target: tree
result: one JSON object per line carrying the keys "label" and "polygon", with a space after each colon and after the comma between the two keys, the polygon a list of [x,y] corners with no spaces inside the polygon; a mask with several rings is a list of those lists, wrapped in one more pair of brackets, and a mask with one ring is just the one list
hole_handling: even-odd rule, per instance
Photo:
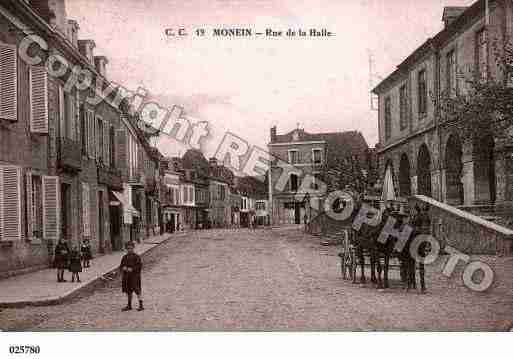
{"label": "tree", "polygon": [[494,135],[501,135],[513,125],[513,47],[511,43],[499,48],[498,41],[493,41],[492,46],[498,76],[493,76],[490,70],[485,79],[481,79],[475,74],[469,78],[464,76],[463,72],[459,70],[459,78],[463,79],[467,85],[467,91],[450,94],[445,92],[440,95],[440,109],[446,124],[455,124],[463,133],[463,137],[472,138],[478,137],[485,133],[490,133]]}

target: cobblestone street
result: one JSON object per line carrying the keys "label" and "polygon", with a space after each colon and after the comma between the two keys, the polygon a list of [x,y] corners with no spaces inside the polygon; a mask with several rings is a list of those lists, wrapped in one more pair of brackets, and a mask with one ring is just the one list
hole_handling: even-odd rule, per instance
{"label": "cobblestone street", "polygon": [[450,280],[441,274],[440,267],[443,261],[427,268],[428,293],[406,292],[400,288],[396,272],[392,273],[392,288],[380,292],[371,285],[358,285],[341,279],[337,254],[340,248],[319,246],[319,239],[304,234],[297,228],[200,231],[172,239],[144,258],[143,283],[146,311],[121,313],[120,309],[125,305],[125,298],[121,291],[119,278],[68,303],[51,307],[27,307],[20,309],[5,309],[0,312],[0,330],[150,330],[155,329],[178,330],[504,330],[513,325],[513,287],[511,277],[513,270],[513,258],[484,258],[496,272],[496,283],[487,293],[474,293],[461,285],[461,272],[456,272]]}

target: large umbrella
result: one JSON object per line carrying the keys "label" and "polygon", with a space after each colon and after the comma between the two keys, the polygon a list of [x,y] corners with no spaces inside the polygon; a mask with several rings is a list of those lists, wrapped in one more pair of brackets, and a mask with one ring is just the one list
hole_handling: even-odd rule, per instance
{"label": "large umbrella", "polygon": [[391,169],[391,167],[387,167],[384,178],[382,191],[381,200],[386,203],[386,201],[395,201],[396,199],[393,181]]}

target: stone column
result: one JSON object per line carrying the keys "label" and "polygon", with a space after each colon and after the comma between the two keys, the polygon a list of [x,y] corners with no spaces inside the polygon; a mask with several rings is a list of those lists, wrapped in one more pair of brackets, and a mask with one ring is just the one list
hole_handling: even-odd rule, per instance
{"label": "stone column", "polygon": [[473,205],[475,200],[475,193],[474,170],[473,145],[471,140],[467,140],[462,143],[462,177],[464,196],[464,205]]}

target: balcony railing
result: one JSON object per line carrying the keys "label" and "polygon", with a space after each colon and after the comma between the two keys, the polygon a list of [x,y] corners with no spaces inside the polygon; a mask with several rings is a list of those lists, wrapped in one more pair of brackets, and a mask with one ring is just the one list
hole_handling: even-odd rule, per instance
{"label": "balcony railing", "polygon": [[81,171],[81,157],[82,159],[81,147],[78,141],[73,140],[66,138],[59,138],[59,164],[61,168],[72,171]]}
{"label": "balcony railing", "polygon": [[114,190],[123,190],[123,185],[120,171],[116,169],[100,166],[98,169],[98,183],[105,185],[110,188]]}

